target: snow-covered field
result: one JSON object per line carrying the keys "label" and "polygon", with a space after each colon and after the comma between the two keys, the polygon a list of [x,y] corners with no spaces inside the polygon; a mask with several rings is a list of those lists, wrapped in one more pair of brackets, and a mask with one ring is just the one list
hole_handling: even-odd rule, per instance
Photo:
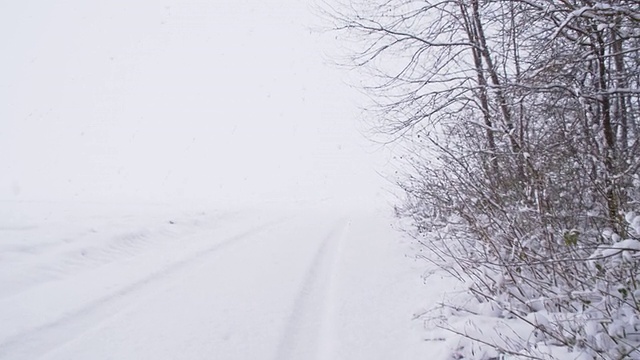
{"label": "snow-covered field", "polygon": [[420,277],[425,265],[412,259],[388,215],[375,211],[350,210],[330,204],[269,204],[251,207],[202,208],[185,206],[88,203],[1,202],[0,213],[0,359],[401,359],[446,358],[445,341],[427,341],[423,322],[413,315],[436,304],[451,284],[449,279],[433,275],[425,287]]}

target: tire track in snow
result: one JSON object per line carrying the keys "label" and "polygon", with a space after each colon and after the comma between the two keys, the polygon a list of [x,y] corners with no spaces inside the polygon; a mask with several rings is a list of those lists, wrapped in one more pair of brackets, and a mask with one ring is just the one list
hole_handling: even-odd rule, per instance
{"label": "tire track in snow", "polygon": [[304,278],[302,286],[295,300],[291,314],[285,326],[284,332],[273,360],[292,360],[305,359],[328,360],[332,359],[333,347],[334,342],[332,328],[335,311],[336,300],[332,290],[337,268],[336,264],[340,256],[341,245],[347,233],[350,223],[346,218],[339,221],[325,238],[318,249]]}
{"label": "tire track in snow", "polygon": [[65,315],[58,319],[15,335],[0,341],[0,359],[32,359],[41,357],[81,335],[85,332],[102,324],[111,317],[127,308],[131,301],[127,296],[145,292],[151,286],[166,277],[192,265],[196,265],[210,255],[248,239],[252,235],[287,221],[291,218],[283,218],[259,225],[216,244],[169,265],[113,292]]}

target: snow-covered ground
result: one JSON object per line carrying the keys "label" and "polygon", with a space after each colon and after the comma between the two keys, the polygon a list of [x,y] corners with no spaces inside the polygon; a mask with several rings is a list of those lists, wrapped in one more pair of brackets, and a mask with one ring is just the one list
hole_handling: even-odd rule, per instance
{"label": "snow-covered ground", "polygon": [[73,204],[68,203],[0,202],[0,359],[407,359],[446,359],[446,342],[428,341],[423,322],[414,315],[435,305],[451,285],[451,279],[433,275],[426,286],[421,279],[424,263],[414,261],[387,213],[376,211],[350,210],[330,204],[275,204],[233,209],[97,203]]}

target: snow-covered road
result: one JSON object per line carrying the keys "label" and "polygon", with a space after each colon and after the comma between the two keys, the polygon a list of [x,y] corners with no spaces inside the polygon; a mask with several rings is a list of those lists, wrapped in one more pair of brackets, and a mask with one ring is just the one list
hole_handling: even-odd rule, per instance
{"label": "snow-covered road", "polygon": [[418,359],[434,355],[440,350],[423,340],[422,323],[412,320],[413,313],[438,297],[421,283],[418,265],[408,258],[389,219],[375,212],[345,211],[326,206],[189,213],[165,210],[152,216],[145,210],[133,215],[88,216],[92,211],[73,211],[73,221],[55,211],[44,215],[19,218],[16,210],[1,224],[0,271],[0,359],[382,359]]}

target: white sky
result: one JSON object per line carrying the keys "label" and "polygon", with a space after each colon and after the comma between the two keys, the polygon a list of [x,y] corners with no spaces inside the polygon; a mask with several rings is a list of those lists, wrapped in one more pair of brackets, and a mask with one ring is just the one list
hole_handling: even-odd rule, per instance
{"label": "white sky", "polygon": [[138,199],[158,201],[180,199],[278,198],[371,197],[382,182],[373,170],[374,155],[356,130],[358,114],[355,91],[342,84],[340,71],[325,64],[322,55],[333,44],[326,36],[310,32],[307,27],[316,23],[305,0],[120,0],[98,1],[74,0],[0,0],[0,199]]}

